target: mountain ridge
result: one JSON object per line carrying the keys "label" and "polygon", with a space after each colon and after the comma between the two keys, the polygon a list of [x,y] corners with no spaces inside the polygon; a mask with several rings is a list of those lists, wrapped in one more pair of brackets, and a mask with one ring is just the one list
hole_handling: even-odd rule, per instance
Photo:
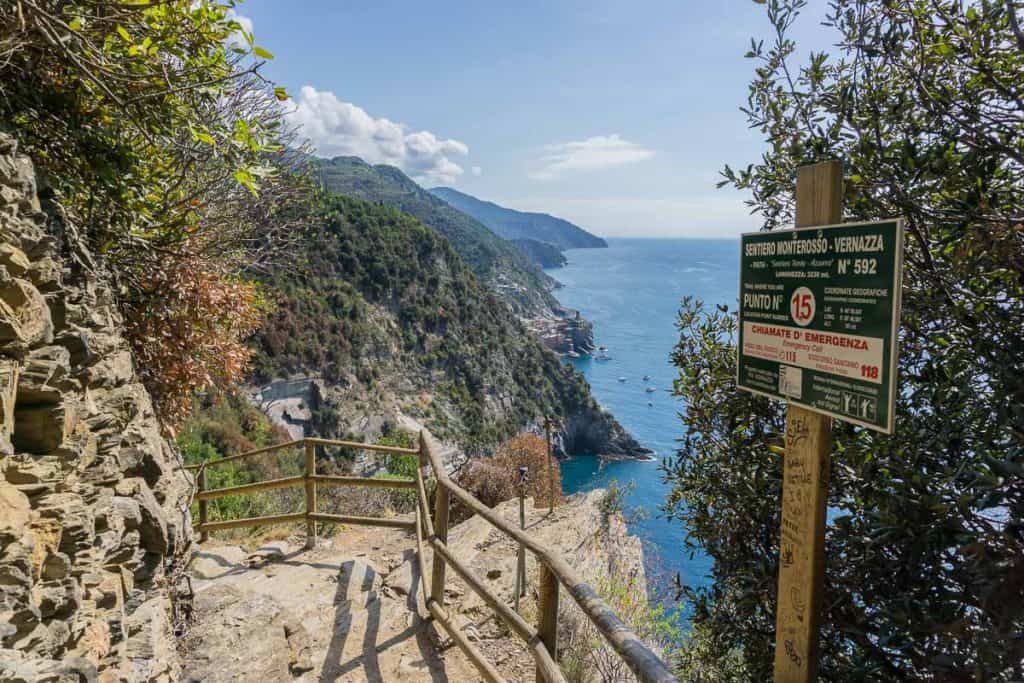
{"label": "mountain ridge", "polygon": [[393,207],[413,216],[445,237],[484,283],[510,304],[515,312],[524,317],[564,315],[563,309],[550,293],[558,283],[545,273],[519,248],[497,235],[484,224],[427,191],[396,167],[382,164],[374,165],[354,156],[338,156],[330,159],[313,157],[322,187],[331,192]]}
{"label": "mountain ridge", "polygon": [[508,208],[491,201],[483,200],[450,187],[435,187],[428,189],[430,193],[442,199],[454,207],[478,220],[498,235],[507,240],[528,239],[551,244],[562,250],[577,248],[604,248],[608,246],[605,240],[564,219],[540,212],[526,212]]}

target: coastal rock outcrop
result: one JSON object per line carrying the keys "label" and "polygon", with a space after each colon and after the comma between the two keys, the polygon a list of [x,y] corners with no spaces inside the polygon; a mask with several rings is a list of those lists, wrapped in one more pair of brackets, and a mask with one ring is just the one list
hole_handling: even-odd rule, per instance
{"label": "coastal rock outcrop", "polygon": [[597,405],[588,408],[583,408],[570,414],[556,434],[556,440],[553,446],[555,451],[562,456],[579,453],[589,453],[608,460],[620,460],[633,459],[646,460],[653,459],[655,452],[643,446],[613,418]]}
{"label": "coastal rock outcrop", "polygon": [[57,205],[39,201],[33,167],[28,158],[17,154],[16,140],[0,133],[0,681],[175,681],[178,668],[173,626],[175,620],[174,583],[192,536],[187,508],[191,486],[176,470],[176,456],[161,434],[149,396],[134,372],[130,348],[121,333],[122,319],[101,264],[79,244]]}

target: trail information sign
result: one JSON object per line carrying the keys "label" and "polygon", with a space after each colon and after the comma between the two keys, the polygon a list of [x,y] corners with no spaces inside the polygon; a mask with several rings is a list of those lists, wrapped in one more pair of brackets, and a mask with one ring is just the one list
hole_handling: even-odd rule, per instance
{"label": "trail information sign", "polygon": [[742,389],[775,398],[885,433],[892,433],[895,402],[897,343],[902,267],[903,221],[891,220],[743,234],[741,244],[738,386]]}

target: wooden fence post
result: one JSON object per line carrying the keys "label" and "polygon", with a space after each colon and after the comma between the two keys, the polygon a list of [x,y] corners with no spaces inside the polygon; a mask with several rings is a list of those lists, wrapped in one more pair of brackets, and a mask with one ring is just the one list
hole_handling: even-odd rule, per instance
{"label": "wooden fence post", "polygon": [[[517,567],[515,580],[514,597],[514,608],[516,612],[519,612],[521,596],[525,594],[526,590],[526,582],[525,578],[526,570],[525,547],[519,542],[517,552]],[[521,468],[521,476],[518,495],[519,503],[519,521],[521,530],[525,530],[525,482],[522,476],[522,470],[526,468]]]}
{"label": "wooden fence post", "polygon": [[[208,501],[204,499],[199,499],[199,512],[200,534],[199,539],[200,543],[208,542],[209,536],[208,532],[203,529],[208,521]],[[198,474],[197,491],[201,494],[207,489],[206,472],[205,467],[200,467]]]}
{"label": "wooden fence post", "polygon": [[[435,536],[443,543],[447,543],[449,511],[449,491],[439,482],[436,495],[434,528]],[[446,570],[445,561],[436,550],[433,555],[433,560],[431,590],[431,598],[435,600],[439,606],[444,606],[445,572]]]}
{"label": "wooden fence post", "polygon": [[[538,558],[539,573],[538,622],[538,634],[542,642],[554,661],[557,661],[557,637],[559,602],[559,582],[556,576],[542,559]],[[536,671],[536,681],[544,683],[546,680],[539,666]]]}
{"label": "wooden fence post", "polygon": [[[443,484],[444,472],[436,472],[437,484],[436,488],[435,503],[434,536],[443,543],[447,543],[448,537],[449,508],[450,500],[449,492]],[[445,560],[436,550],[433,555],[431,590],[430,599],[434,600],[439,606],[444,607],[445,565]],[[425,455],[429,447],[425,433],[421,432],[421,453]]]}
{"label": "wooden fence post", "polygon": [[[831,417],[790,404],[787,408],[783,472],[782,515],[774,665],[774,680],[778,683],[807,683],[817,680],[818,651],[824,572],[824,549],[827,500],[832,442]],[[838,160],[797,168],[796,199],[796,228],[835,224],[842,220],[842,165]]]}
{"label": "wooden fence post", "polygon": [[317,533],[316,521],[312,517],[317,511],[317,493],[315,477],[316,473],[315,446],[312,442],[306,441],[304,445],[305,451],[305,483],[306,505],[306,522],[307,530],[306,549],[315,549]]}

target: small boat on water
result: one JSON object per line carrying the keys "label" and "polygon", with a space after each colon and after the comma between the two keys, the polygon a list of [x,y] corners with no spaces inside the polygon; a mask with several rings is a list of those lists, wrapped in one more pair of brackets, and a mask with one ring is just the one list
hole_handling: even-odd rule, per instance
{"label": "small boat on water", "polygon": [[644,390],[648,393],[652,393],[656,391],[657,390],[653,387],[648,387]]}
{"label": "small boat on water", "polygon": [[599,345],[598,350],[603,352],[608,350],[606,346],[600,346]]}
{"label": "small boat on water", "polygon": [[626,382],[628,378],[624,377],[619,377],[618,380],[620,382]]}
{"label": "small boat on water", "polygon": [[653,402],[648,402],[648,407],[653,407]]}
{"label": "small boat on water", "polygon": [[648,381],[651,379],[650,376],[651,375],[644,375],[643,378],[644,381]]}
{"label": "small boat on water", "polygon": [[599,361],[606,361],[611,360],[611,358],[607,353],[601,352],[595,356],[595,359]]}

